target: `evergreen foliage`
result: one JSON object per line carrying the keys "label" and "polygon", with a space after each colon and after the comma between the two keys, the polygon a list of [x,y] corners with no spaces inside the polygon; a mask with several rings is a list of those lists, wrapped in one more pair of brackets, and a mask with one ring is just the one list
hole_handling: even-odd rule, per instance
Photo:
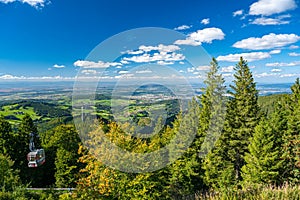
{"label": "evergreen foliage", "polygon": [[245,160],[246,164],[242,168],[242,173],[244,184],[248,186],[255,184],[277,184],[281,181],[280,174],[280,169],[282,169],[283,163],[281,159],[281,148],[280,139],[283,136],[276,132],[272,127],[265,119],[262,119],[257,127],[256,126],[254,134],[252,138],[250,138],[249,151],[245,156]]}
{"label": "evergreen foliage", "polygon": [[80,139],[78,133],[73,125],[60,125],[54,129],[53,134],[46,148],[55,149],[55,162],[54,160],[55,168],[55,178],[56,182],[55,183],[56,187],[64,187],[62,188],[71,187],[75,187],[76,185],[77,175],[81,167],[81,166],[77,161],[80,156],[78,153],[80,143]]}
{"label": "evergreen foliage", "polygon": [[205,86],[204,91],[200,98],[201,109],[199,119],[199,126],[197,136],[195,140],[195,144],[198,154],[202,157],[209,153],[222,132],[224,124],[226,111],[226,101],[225,94],[226,92],[225,81],[222,76],[218,71],[219,69],[218,63],[216,59],[212,58],[210,65],[210,69],[204,82]]}
{"label": "evergreen foliage", "polygon": [[17,171],[14,171],[12,167],[13,166],[13,162],[9,157],[2,154],[0,154],[0,191],[12,191],[17,187],[21,185],[19,175],[18,177]]}
{"label": "evergreen foliage", "polygon": [[295,83],[291,88],[292,92],[287,101],[288,114],[287,121],[287,130],[284,136],[284,144],[283,148],[284,152],[283,158],[285,161],[285,172],[284,170],[285,181],[291,182],[296,184],[300,184],[300,82],[298,77]]}
{"label": "evergreen foliage", "polygon": [[248,153],[249,138],[252,137],[254,129],[258,122],[259,118],[259,109],[257,101],[258,97],[258,92],[251,72],[246,61],[242,57],[235,68],[234,81],[234,85],[230,85],[232,91],[228,91],[231,96],[227,106],[227,111],[223,134],[221,136],[214,149],[207,157],[204,165],[205,173],[205,180],[210,187],[221,188],[238,185],[242,179],[241,174],[241,169],[244,164],[244,156],[247,151]]}

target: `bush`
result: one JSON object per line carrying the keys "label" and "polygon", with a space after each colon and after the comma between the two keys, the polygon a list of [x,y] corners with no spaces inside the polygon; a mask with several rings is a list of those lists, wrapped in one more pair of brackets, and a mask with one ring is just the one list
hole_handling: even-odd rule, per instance
{"label": "bush", "polygon": [[295,186],[285,185],[280,187],[268,186],[260,186],[244,189],[236,190],[232,188],[224,190],[221,191],[223,192],[211,191],[207,193],[196,195],[198,200],[202,199],[217,200],[221,199],[240,200],[261,200],[265,199],[272,200],[285,200],[289,199],[293,200],[300,199],[300,185]]}
{"label": "bush", "polygon": [[0,200],[14,200],[14,199],[12,195],[12,193],[5,192],[1,192],[0,190]]}
{"label": "bush", "polygon": [[13,164],[13,160],[12,162],[9,157],[2,154],[0,154],[0,188],[3,192],[10,191],[11,191],[16,187],[20,185],[20,179],[18,175],[17,176],[17,172],[12,169]]}

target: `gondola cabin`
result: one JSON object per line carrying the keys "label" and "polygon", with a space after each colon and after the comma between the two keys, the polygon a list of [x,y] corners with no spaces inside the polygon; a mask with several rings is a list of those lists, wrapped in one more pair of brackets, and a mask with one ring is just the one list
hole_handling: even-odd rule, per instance
{"label": "gondola cabin", "polygon": [[45,153],[44,149],[38,149],[34,151],[33,151],[29,153],[28,152],[27,159],[29,163],[28,162],[28,167],[38,167],[44,164],[45,162]]}

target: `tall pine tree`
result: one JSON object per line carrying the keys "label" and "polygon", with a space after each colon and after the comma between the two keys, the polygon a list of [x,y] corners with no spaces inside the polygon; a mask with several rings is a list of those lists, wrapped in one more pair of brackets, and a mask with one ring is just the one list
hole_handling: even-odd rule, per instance
{"label": "tall pine tree", "polygon": [[295,83],[291,88],[292,93],[287,101],[288,115],[288,120],[287,125],[288,127],[285,135],[284,136],[284,143],[283,147],[284,153],[283,158],[285,162],[285,171],[283,172],[285,179],[285,181],[300,184],[300,174],[300,82],[298,77]]}
{"label": "tall pine tree", "polygon": [[256,126],[254,134],[252,138],[250,138],[249,153],[246,153],[245,158],[246,163],[242,168],[242,175],[244,183],[247,186],[255,184],[276,184],[280,183],[280,171],[282,168],[283,163],[281,159],[281,146],[280,142],[282,137],[282,135],[275,130],[270,123],[274,122],[274,120],[270,120],[262,119],[257,127]]}
{"label": "tall pine tree", "polygon": [[246,61],[241,57],[239,63],[235,66],[234,85],[230,85],[232,91],[229,91],[231,97],[228,103],[226,119],[223,133],[219,139],[214,149],[207,157],[204,165],[205,173],[205,179],[208,185],[216,188],[223,187],[228,187],[232,185],[236,185],[241,179],[241,169],[244,164],[244,156],[247,151],[248,153],[249,138],[253,136],[254,129],[258,122],[259,118],[259,109],[257,101],[258,97],[258,92],[251,72]]}
{"label": "tall pine tree", "polygon": [[258,99],[258,92],[256,89],[256,83],[255,83],[251,72],[246,61],[241,57],[239,62],[235,68],[236,73],[234,75],[235,78],[234,83],[235,84],[230,86],[233,91],[229,93],[234,97],[229,101],[229,103],[226,121],[227,119],[227,123],[225,127],[225,133],[228,137],[229,143],[229,150],[228,152],[230,160],[233,164],[234,168],[235,179],[240,181],[241,177],[241,169],[244,164],[244,156],[247,151],[248,153],[249,138],[253,135],[254,129],[258,122],[259,118],[259,109],[257,101]]}
{"label": "tall pine tree", "polygon": [[218,73],[219,68],[217,60],[213,57],[210,65],[210,69],[204,82],[206,87],[203,93],[200,98],[201,109],[199,119],[199,127],[197,136],[195,141],[195,145],[197,149],[199,156],[203,157],[209,152],[210,152],[216,141],[221,134],[224,125],[224,121],[226,112],[225,108],[226,108],[225,102],[226,102],[225,94],[226,92],[225,81],[222,76],[222,75]]}
{"label": "tall pine tree", "polygon": [[[189,111],[183,118],[179,118],[174,124],[173,129],[176,133],[176,130],[183,130],[187,133],[192,134],[196,132],[195,139],[191,145],[180,158],[175,161],[169,168],[170,176],[170,192],[175,195],[174,198],[180,197],[193,194],[199,190],[204,188],[203,178],[202,177],[203,171],[202,166],[203,158],[211,149],[221,132],[223,120],[225,116],[225,111],[224,96],[225,92],[224,80],[221,74],[218,73],[219,67],[216,59],[213,58],[210,64],[210,69],[207,73],[206,78],[204,82],[206,87],[203,89],[203,93],[200,98],[200,109],[199,104],[194,98],[189,105]],[[175,149],[179,149],[177,145]]]}

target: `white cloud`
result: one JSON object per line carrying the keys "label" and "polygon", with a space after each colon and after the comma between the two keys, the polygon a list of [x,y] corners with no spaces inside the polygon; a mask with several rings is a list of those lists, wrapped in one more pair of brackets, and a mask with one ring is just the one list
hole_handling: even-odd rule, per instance
{"label": "white cloud", "polygon": [[270,63],[266,63],[266,66],[269,67],[289,67],[296,66],[300,66],[300,61],[295,61],[293,62],[288,63],[280,62]]}
{"label": "white cloud", "polygon": [[300,74],[295,73],[283,74],[279,73],[282,71],[277,70],[279,71],[275,71],[271,73],[264,72],[259,74],[254,74],[254,76],[258,78],[271,77],[283,78],[292,77],[296,77],[300,76]]}
{"label": "white cloud", "polygon": [[85,70],[87,69],[83,70],[80,72],[86,75],[95,74],[97,74],[97,71],[95,70]]}
{"label": "white cloud", "polygon": [[6,3],[4,4],[15,2],[17,0],[0,0],[1,3]]}
{"label": "white cloud", "polygon": [[142,70],[134,72],[137,74],[143,74],[152,73],[152,71],[148,69],[144,70]]}
{"label": "white cloud", "polygon": [[276,49],[269,52],[271,54],[280,54],[281,52],[281,50],[280,49]]}
{"label": "white cloud", "polygon": [[133,79],[137,77],[134,77],[134,74],[126,73],[119,75],[113,77],[116,79]]}
{"label": "white cloud", "polygon": [[275,14],[281,13],[286,11],[295,9],[297,6],[295,2],[295,0],[260,0],[257,2],[253,3],[250,7],[249,15],[260,15],[269,16]]}
{"label": "white cloud", "polygon": [[53,68],[59,68],[57,69],[65,68],[65,66],[63,65],[59,65],[55,64],[54,66],[53,64]]}
{"label": "white cloud", "polygon": [[50,3],[50,1],[48,0],[0,0],[0,3],[5,3],[5,4],[9,3],[18,2],[29,4],[29,5],[38,9],[39,8],[41,8],[45,6],[45,4]]}
{"label": "white cloud", "polygon": [[36,8],[40,7],[44,7],[45,3],[49,2],[46,0],[21,0],[22,3],[26,3]]}
{"label": "white cloud", "polygon": [[217,59],[219,61],[237,62],[241,59],[239,58],[242,57],[246,60],[250,62],[253,61],[260,60],[264,59],[269,58],[271,57],[269,53],[265,52],[252,52],[250,53],[245,53],[235,54],[231,54],[224,56],[218,56]]}
{"label": "white cloud", "polygon": [[207,43],[211,43],[214,40],[223,40],[225,35],[221,29],[217,28],[205,28],[207,29],[199,30],[196,32],[190,34],[190,38],[191,38],[196,41]]}
{"label": "white cloud", "polygon": [[175,41],[174,45],[175,44],[180,45],[185,45],[196,46],[200,46],[202,43],[198,41],[196,41],[190,38],[186,38],[185,40],[179,40]]}
{"label": "white cloud", "polygon": [[166,62],[161,60],[156,63],[159,65],[172,65],[175,63],[173,62]]}
{"label": "white cloud", "polygon": [[144,53],[144,51],[140,50],[136,50],[138,51],[127,51],[126,53],[130,55],[136,55]]}
{"label": "white cloud", "polygon": [[300,56],[300,53],[292,52],[293,53],[289,53],[289,56],[295,57]]}
{"label": "white cloud", "polygon": [[285,19],[291,17],[290,15],[283,15],[281,16],[274,18],[269,18],[263,17],[257,18],[252,22],[251,23],[251,24],[262,25],[279,25],[288,24],[291,22]]}
{"label": "white cloud", "polygon": [[1,76],[0,75],[0,79],[9,80],[21,79],[25,79],[25,77],[23,76],[20,77],[11,75],[10,74],[6,74]]}
{"label": "white cloud", "polygon": [[12,75],[8,74],[7,74],[0,76],[0,80],[45,80],[49,81],[50,79],[50,81],[57,80],[73,80],[76,78],[72,77],[68,77],[56,76],[49,76],[33,77],[17,76]]}
{"label": "white cloud", "polygon": [[186,30],[191,28],[193,26],[186,25],[182,25],[178,27],[173,30]]}
{"label": "white cloud", "polygon": [[255,50],[270,49],[278,47],[282,47],[296,42],[300,40],[300,38],[298,35],[294,34],[277,34],[271,33],[269,34],[264,36],[260,38],[251,37],[237,42],[234,45],[233,43],[233,47],[244,49]]}
{"label": "white cloud", "polygon": [[281,69],[272,69],[271,72],[281,72],[283,70]]}
{"label": "white cloud", "polygon": [[199,71],[205,71],[210,70],[210,66],[204,65],[205,66],[201,66],[195,67],[187,68],[187,72],[192,73],[196,75],[199,74]]}
{"label": "white cloud", "polygon": [[210,23],[210,19],[208,18],[203,19],[201,20],[201,24],[202,24],[206,25]]}
{"label": "white cloud", "polygon": [[288,48],[291,49],[298,49],[300,47],[296,45],[292,45]]}
{"label": "white cloud", "polygon": [[117,72],[120,74],[128,74],[129,72],[124,70],[122,71]]}
{"label": "white cloud", "polygon": [[54,76],[44,76],[42,77],[28,77],[27,80],[74,80],[74,77],[70,77]]}
{"label": "white cloud", "polygon": [[74,66],[84,68],[105,68],[114,66],[114,67],[122,65],[121,63],[111,62],[106,62],[100,61],[96,62],[90,61],[79,60],[74,63]]}
{"label": "white cloud", "polygon": [[254,76],[258,78],[269,77],[285,78],[292,77],[299,77],[300,75],[300,74],[295,73],[283,74],[279,73],[279,70],[276,74],[276,72],[270,73],[265,72],[258,74],[254,74]]}
{"label": "white cloud", "polygon": [[150,54],[144,54],[142,55],[130,57],[124,57],[123,60],[127,61],[128,63],[129,61],[138,63],[149,62],[153,61]]}
{"label": "white cloud", "polygon": [[233,74],[231,73],[225,73],[221,75],[224,77],[233,77]]}
{"label": "white cloud", "polygon": [[[147,53],[153,51],[159,51],[161,53],[169,53],[174,52],[180,50],[180,47],[176,45],[166,45],[160,44],[157,46],[148,46],[142,45],[136,50],[132,50],[124,52],[129,55],[139,55],[145,53]],[[124,64],[130,64],[124,60],[120,62]]]}
{"label": "white cloud", "polygon": [[299,77],[300,75],[300,74],[292,73],[288,74],[284,74],[280,75],[281,78],[290,77]]}
{"label": "white cloud", "polygon": [[195,69],[194,67],[190,68],[187,68],[187,72],[192,73],[196,70]]}
{"label": "white cloud", "polygon": [[125,65],[129,64],[129,62],[124,60],[120,61],[120,62]]}
{"label": "white cloud", "polygon": [[120,75],[123,77],[121,78],[128,78],[133,77],[134,79],[134,74],[127,73],[125,74]]}
{"label": "white cloud", "polygon": [[185,45],[198,46],[202,44],[203,43],[212,43],[213,40],[223,40],[225,35],[221,29],[213,27],[214,28],[206,28],[202,30],[199,30],[188,35],[188,37],[184,40],[178,40],[173,44],[181,45]]}
{"label": "white cloud", "polygon": [[240,16],[238,15],[243,15],[244,10],[236,10],[238,11],[233,12],[233,17]]}
{"label": "white cloud", "polygon": [[234,66],[227,66],[229,67],[225,67],[221,68],[221,72],[224,73],[230,73],[234,71]]}
{"label": "white cloud", "polygon": [[204,66],[200,66],[196,67],[196,70],[201,71],[205,71],[210,70],[211,67],[206,65]]}
{"label": "white cloud", "polygon": [[272,77],[280,75],[277,73],[270,73],[264,72],[259,74],[254,74],[255,77],[259,78],[268,77]]}
{"label": "white cloud", "polygon": [[168,52],[166,53],[173,52],[181,49],[179,48],[181,47],[179,47],[175,45],[166,45],[160,44],[157,46],[145,46],[143,45],[139,47],[139,50],[145,52],[156,51],[154,50],[161,52]]}
{"label": "white cloud", "polygon": [[163,52],[159,52],[159,53],[150,54],[146,53],[142,55],[135,56],[129,57],[124,57],[123,60],[138,63],[142,63],[155,62],[162,61],[167,62],[171,62],[180,61],[185,59],[185,56],[182,54],[178,54],[174,52],[170,53]]}
{"label": "white cloud", "polygon": [[202,79],[203,80],[207,77],[204,75],[200,75],[202,74],[195,76],[196,75],[187,77],[189,79],[193,79],[197,80]]}

